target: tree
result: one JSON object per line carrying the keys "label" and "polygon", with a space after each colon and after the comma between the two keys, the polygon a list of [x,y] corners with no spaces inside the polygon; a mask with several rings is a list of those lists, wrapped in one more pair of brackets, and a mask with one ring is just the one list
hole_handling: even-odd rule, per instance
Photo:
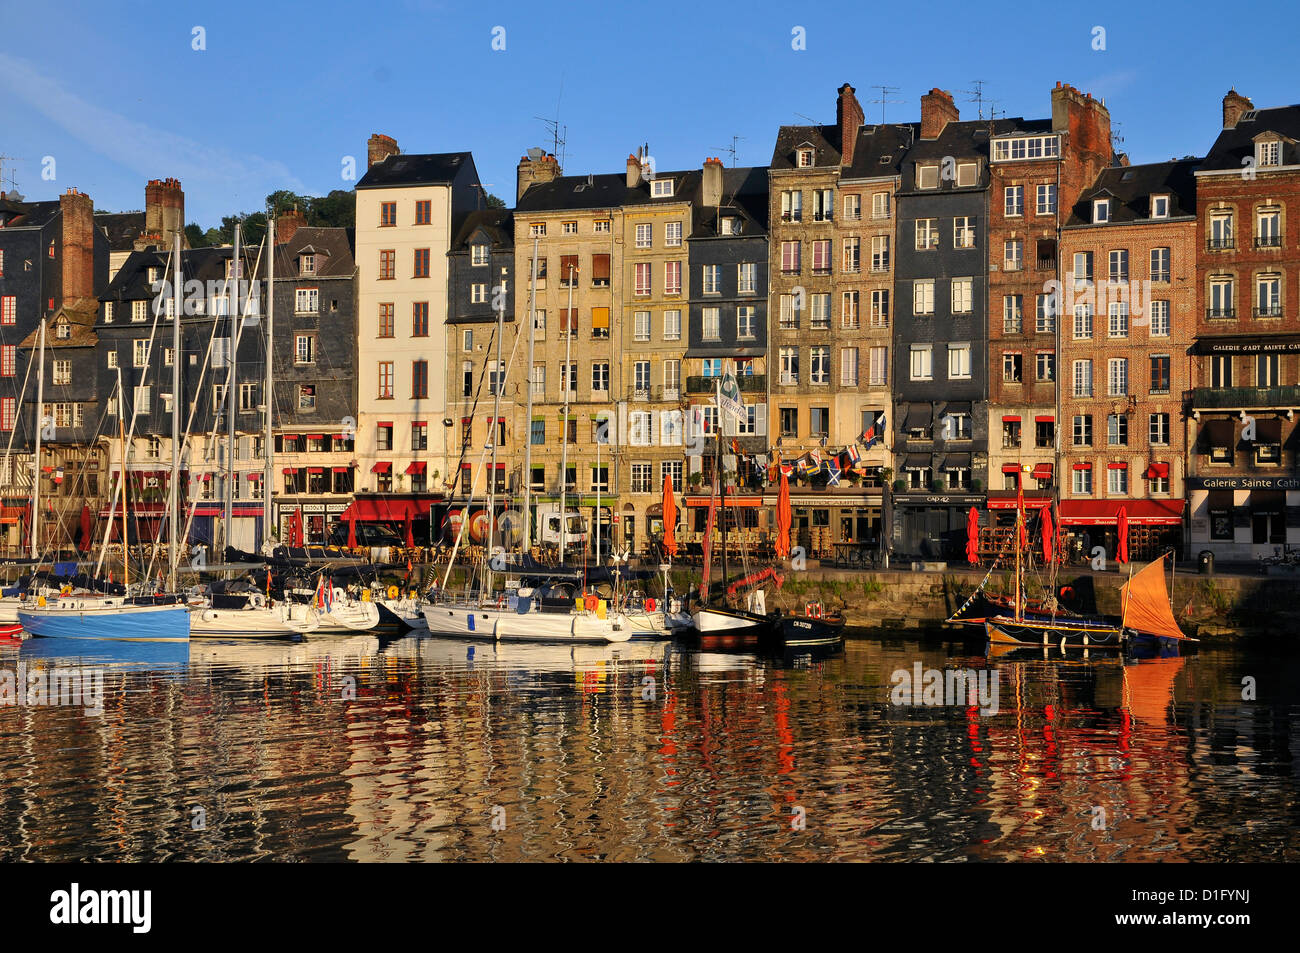
{"label": "tree", "polygon": [[486,207],[489,209],[504,209],[507,207],[505,201],[496,195],[491,193],[486,193]]}
{"label": "tree", "polygon": [[197,223],[191,223],[185,226],[184,233],[190,248],[206,247],[210,244],[205,233]]}

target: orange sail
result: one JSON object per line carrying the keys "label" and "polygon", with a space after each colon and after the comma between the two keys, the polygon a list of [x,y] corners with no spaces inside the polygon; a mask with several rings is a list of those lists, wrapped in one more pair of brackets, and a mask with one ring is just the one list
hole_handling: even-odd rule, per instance
{"label": "orange sail", "polygon": [[1128,628],[1144,634],[1175,639],[1186,639],[1173,616],[1163,572],[1163,558],[1150,563],[1130,579],[1122,588],[1122,595],[1124,611],[1122,624]]}

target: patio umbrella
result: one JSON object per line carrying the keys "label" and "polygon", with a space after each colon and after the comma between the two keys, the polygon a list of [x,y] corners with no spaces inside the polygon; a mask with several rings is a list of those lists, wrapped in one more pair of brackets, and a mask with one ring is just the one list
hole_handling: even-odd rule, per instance
{"label": "patio umbrella", "polygon": [[662,509],[663,527],[663,545],[666,552],[671,556],[677,556],[678,547],[675,537],[675,528],[677,513],[674,497],[671,474],[665,473],[664,480]]}
{"label": "patio umbrella", "polygon": [[775,543],[775,552],[778,558],[787,558],[791,553],[790,536],[792,520],[788,480],[784,472],[781,473],[776,516],[777,526],[777,533]]}
{"label": "patio umbrella", "polygon": [[304,538],[303,515],[302,508],[298,507],[294,513],[293,526],[293,540],[292,545],[297,548],[302,548],[304,545]]}
{"label": "patio umbrella", "polygon": [[92,548],[92,515],[88,506],[83,504],[83,506],[80,517],[80,523],[81,535],[79,549],[83,552],[89,552]]}
{"label": "patio umbrella", "polygon": [[1125,564],[1129,561],[1128,546],[1128,516],[1126,507],[1120,506],[1117,515],[1117,537],[1116,558],[1119,563]]}
{"label": "patio umbrella", "polygon": [[977,509],[973,505],[968,511],[967,528],[966,559],[972,565],[978,564],[979,560],[978,551],[979,527],[979,519]]}
{"label": "patio umbrella", "polygon": [[356,520],[354,516],[348,519],[348,534],[347,547],[351,549],[357,548],[356,525]]}
{"label": "patio umbrella", "polygon": [[406,546],[409,548],[414,548],[413,529],[413,523],[412,518],[408,515],[405,522],[406,538]]}
{"label": "patio umbrella", "polygon": [[1049,503],[1044,505],[1040,512],[1040,519],[1042,535],[1043,558],[1046,565],[1050,565],[1053,559],[1053,553],[1055,532]]}

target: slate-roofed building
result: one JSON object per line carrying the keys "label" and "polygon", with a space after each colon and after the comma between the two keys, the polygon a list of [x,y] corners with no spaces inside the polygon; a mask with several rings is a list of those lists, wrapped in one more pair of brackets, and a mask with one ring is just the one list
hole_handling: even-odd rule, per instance
{"label": "slate-roofed building", "polygon": [[[0,538],[7,547],[19,547],[27,530],[27,508],[31,498],[35,431],[42,416],[50,416],[44,428],[40,466],[42,504],[37,537],[42,546],[72,545],[82,505],[100,489],[93,474],[100,463],[87,438],[93,435],[99,406],[92,376],[86,372],[95,352],[94,319],[98,298],[107,284],[108,252],[105,237],[94,228],[92,198],[70,188],[56,201],[26,202],[13,195],[0,198],[0,438],[6,445],[0,477],[5,509],[0,512]],[[43,409],[35,406],[41,321],[47,322]]]}
{"label": "slate-roofed building", "polygon": [[1129,557],[1143,561],[1182,547],[1186,437],[1183,400],[1191,384],[1191,349],[1196,327],[1196,158],[1135,166],[1106,167],[1073,206],[1061,234],[1063,324],[1060,336],[1060,525],[1078,538],[1080,552],[1102,544],[1109,558],[1115,557],[1118,510],[1123,507],[1129,521]]}
{"label": "slate-roofed building", "polygon": [[1222,101],[1222,130],[1195,173],[1197,196],[1197,328],[1195,381],[1189,402],[1194,434],[1189,439],[1190,549],[1206,548],[1223,558],[1248,559],[1300,542],[1300,451],[1295,418],[1300,401],[1300,291],[1300,105],[1256,109],[1249,99],[1231,89]]}

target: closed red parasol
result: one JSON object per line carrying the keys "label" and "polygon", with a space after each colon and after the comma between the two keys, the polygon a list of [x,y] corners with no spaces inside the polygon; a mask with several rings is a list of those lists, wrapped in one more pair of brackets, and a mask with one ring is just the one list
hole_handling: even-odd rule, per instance
{"label": "closed red parasol", "polygon": [[966,557],[968,562],[973,565],[978,563],[979,517],[976,509],[973,505],[968,512],[967,529]]}
{"label": "closed red parasol", "polygon": [[788,481],[786,474],[781,473],[776,515],[777,529],[775,544],[775,552],[777,557],[783,559],[788,557],[791,551],[790,534],[792,523],[792,517]]}
{"label": "closed red parasol", "polygon": [[1117,514],[1117,537],[1116,558],[1119,563],[1124,564],[1129,561],[1128,544],[1128,532],[1129,526],[1127,508],[1121,505]]}
{"label": "closed red parasol", "polygon": [[662,506],[663,530],[663,545],[666,552],[671,556],[677,556],[678,547],[675,537],[675,529],[677,514],[671,475],[665,472],[664,481]]}
{"label": "closed red parasol", "polygon": [[1040,515],[1042,538],[1043,559],[1045,564],[1050,565],[1053,559],[1055,530],[1049,502],[1041,508]]}

